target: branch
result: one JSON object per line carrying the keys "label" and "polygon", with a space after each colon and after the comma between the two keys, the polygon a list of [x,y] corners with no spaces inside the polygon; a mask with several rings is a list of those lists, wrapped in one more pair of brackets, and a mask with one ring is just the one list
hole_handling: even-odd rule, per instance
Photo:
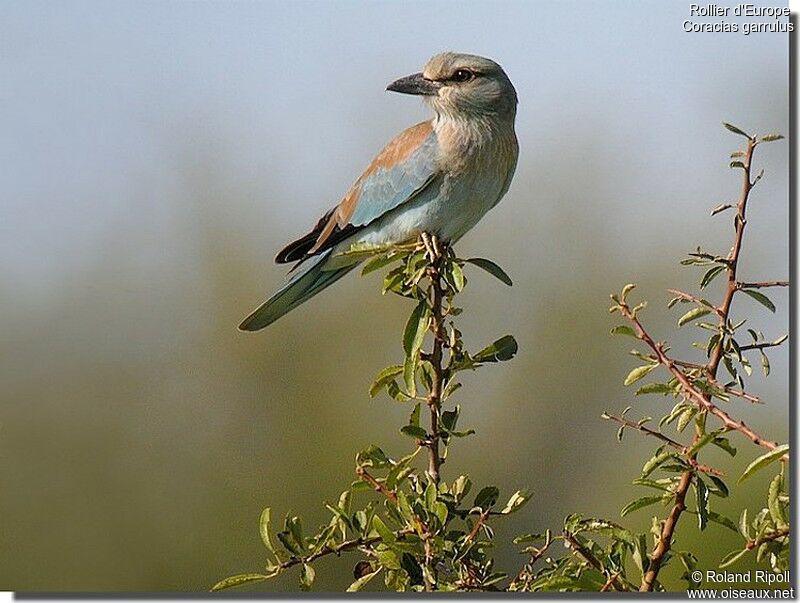
{"label": "branch", "polygon": [[740,289],[755,289],[773,287],[789,287],[790,285],[789,281],[765,281],[763,282],[740,282],[736,285]]}
{"label": "branch", "polygon": [[[656,343],[644,329],[640,322],[626,303],[622,300],[619,304],[621,314],[633,325],[638,338],[650,347],[659,363],[667,368],[672,375],[678,380],[686,394],[696,402],[701,409],[709,412],[721,420],[726,430],[731,431],[738,431],[747,437],[756,444],[772,451],[778,447],[778,443],[767,440],[749,427],[742,421],[736,421],[727,413],[716,405],[710,398],[695,387],[685,373],[679,369],[677,363],[664,353],[662,344]],[[788,462],[788,454],[780,459]]]}
{"label": "branch", "polygon": [[614,421],[629,428],[635,429],[645,434],[659,439],[680,452],[694,469],[703,473],[720,477],[725,475],[723,472],[707,465],[699,463],[693,458],[687,455],[689,448],[674,440],[662,433],[651,429],[618,416],[602,413],[601,418]]}
{"label": "branch", "polygon": [[[332,554],[340,555],[340,553],[364,547],[368,547],[381,541],[383,539],[379,536],[366,538],[361,537],[346,541],[336,546],[327,546],[320,551],[306,557],[300,557],[294,556],[278,565],[276,571],[281,572],[296,565],[310,563],[322,557]],[[403,529],[393,533],[398,538],[412,533],[411,529]]]}
{"label": "branch", "polygon": [[[756,138],[749,138],[742,162],[743,174],[742,190],[737,205],[734,241],[730,251],[723,263],[728,277],[726,290],[721,304],[713,309],[719,317],[720,332],[724,332],[729,320],[732,301],[741,284],[737,280],[737,271],[746,223],[746,211],[750,193],[754,184],[751,180],[751,170],[753,154],[758,142]],[[739,431],[756,444],[772,450],[776,448],[777,444],[766,440],[740,421],[736,421],[714,404],[710,398],[699,391],[672,359],[665,355],[662,344],[656,344],[644,330],[638,320],[623,299],[620,304],[620,311],[633,324],[639,338],[646,343],[656,355],[658,361],[668,369],[679,382],[686,393],[704,410],[714,415],[722,421],[726,429]],[[651,592],[665,558],[670,549],[674,533],[681,515],[686,508],[685,499],[692,482],[692,470],[682,473],[675,495],[675,503],[665,521],[657,544],[650,558],[647,570],[643,575],[639,591]],[[704,368],[709,380],[716,381],[716,375],[724,353],[722,336],[711,352],[708,363]],[[693,441],[697,442],[703,433],[697,429]],[[788,461],[788,454],[780,460]]]}
{"label": "branch", "polygon": [[584,558],[593,568],[602,573],[609,576],[609,581],[616,591],[626,591],[628,590],[617,576],[610,576],[610,572],[607,572],[600,561],[570,533],[565,531],[562,536],[565,542],[571,550]]}
{"label": "branch", "polygon": [[744,345],[740,346],[740,350],[743,351],[757,349],[763,349],[780,346],[784,341],[780,341],[778,342],[764,342]]}
{"label": "branch", "polygon": [[442,365],[444,335],[443,334],[443,314],[442,301],[445,294],[441,279],[441,271],[443,260],[447,252],[447,247],[441,248],[438,239],[434,236],[423,232],[422,238],[428,253],[430,263],[427,272],[430,281],[431,317],[430,330],[433,336],[433,348],[429,358],[432,368],[432,381],[426,402],[430,411],[431,427],[430,438],[426,445],[429,451],[428,471],[434,484],[439,484],[439,470],[441,463],[439,448],[440,435],[439,430],[441,400],[445,369]]}
{"label": "branch", "polygon": [[388,489],[366,470],[361,466],[356,466],[356,473],[361,480],[370,484],[375,490],[383,495],[394,504],[397,505],[398,501],[396,493]]}
{"label": "branch", "polygon": [[754,540],[748,541],[745,548],[748,550],[752,550],[760,546],[765,543],[787,537],[790,535],[790,529],[787,527],[775,531],[770,534],[762,536]]}

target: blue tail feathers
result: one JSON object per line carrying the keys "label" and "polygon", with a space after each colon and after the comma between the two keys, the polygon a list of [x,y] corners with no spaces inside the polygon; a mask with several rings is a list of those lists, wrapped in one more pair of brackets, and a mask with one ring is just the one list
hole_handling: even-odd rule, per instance
{"label": "blue tail feathers", "polygon": [[241,331],[257,331],[267,326],[332,284],[355,267],[354,265],[332,270],[323,270],[322,267],[332,251],[328,251],[308,260],[305,266],[301,266],[288,283],[254,311],[238,326]]}

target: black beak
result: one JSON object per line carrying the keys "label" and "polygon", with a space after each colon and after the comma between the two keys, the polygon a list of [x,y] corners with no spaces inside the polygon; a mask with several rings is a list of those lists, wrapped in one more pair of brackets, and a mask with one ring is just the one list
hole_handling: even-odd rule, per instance
{"label": "black beak", "polygon": [[422,73],[418,73],[401,78],[393,82],[387,86],[387,90],[406,94],[430,96],[431,95],[437,95],[440,85],[438,82],[431,80],[425,78]]}

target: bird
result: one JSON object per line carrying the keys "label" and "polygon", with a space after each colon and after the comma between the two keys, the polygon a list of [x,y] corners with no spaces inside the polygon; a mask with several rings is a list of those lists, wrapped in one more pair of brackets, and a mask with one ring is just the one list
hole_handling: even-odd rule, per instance
{"label": "bird", "polygon": [[269,325],[341,278],[361,261],[352,254],[343,254],[355,246],[388,246],[405,242],[424,234],[432,235],[448,245],[456,242],[499,202],[509,189],[517,164],[519,148],[515,127],[518,99],[514,86],[501,66],[493,60],[472,54],[446,52],[433,56],[420,72],[398,79],[387,86],[388,91],[421,97],[434,113],[432,118],[406,129],[387,144],[355,182],[339,203],[321,217],[311,231],[281,249],[274,260],[279,264],[295,263],[288,282],[238,325],[241,331],[257,331]]}

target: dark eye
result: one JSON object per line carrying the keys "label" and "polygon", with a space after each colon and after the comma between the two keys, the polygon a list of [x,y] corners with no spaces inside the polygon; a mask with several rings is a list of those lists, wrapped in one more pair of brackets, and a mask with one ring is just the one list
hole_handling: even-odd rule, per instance
{"label": "dark eye", "polygon": [[475,74],[471,71],[466,69],[460,69],[455,71],[451,79],[456,82],[465,82],[470,80],[474,78]]}

